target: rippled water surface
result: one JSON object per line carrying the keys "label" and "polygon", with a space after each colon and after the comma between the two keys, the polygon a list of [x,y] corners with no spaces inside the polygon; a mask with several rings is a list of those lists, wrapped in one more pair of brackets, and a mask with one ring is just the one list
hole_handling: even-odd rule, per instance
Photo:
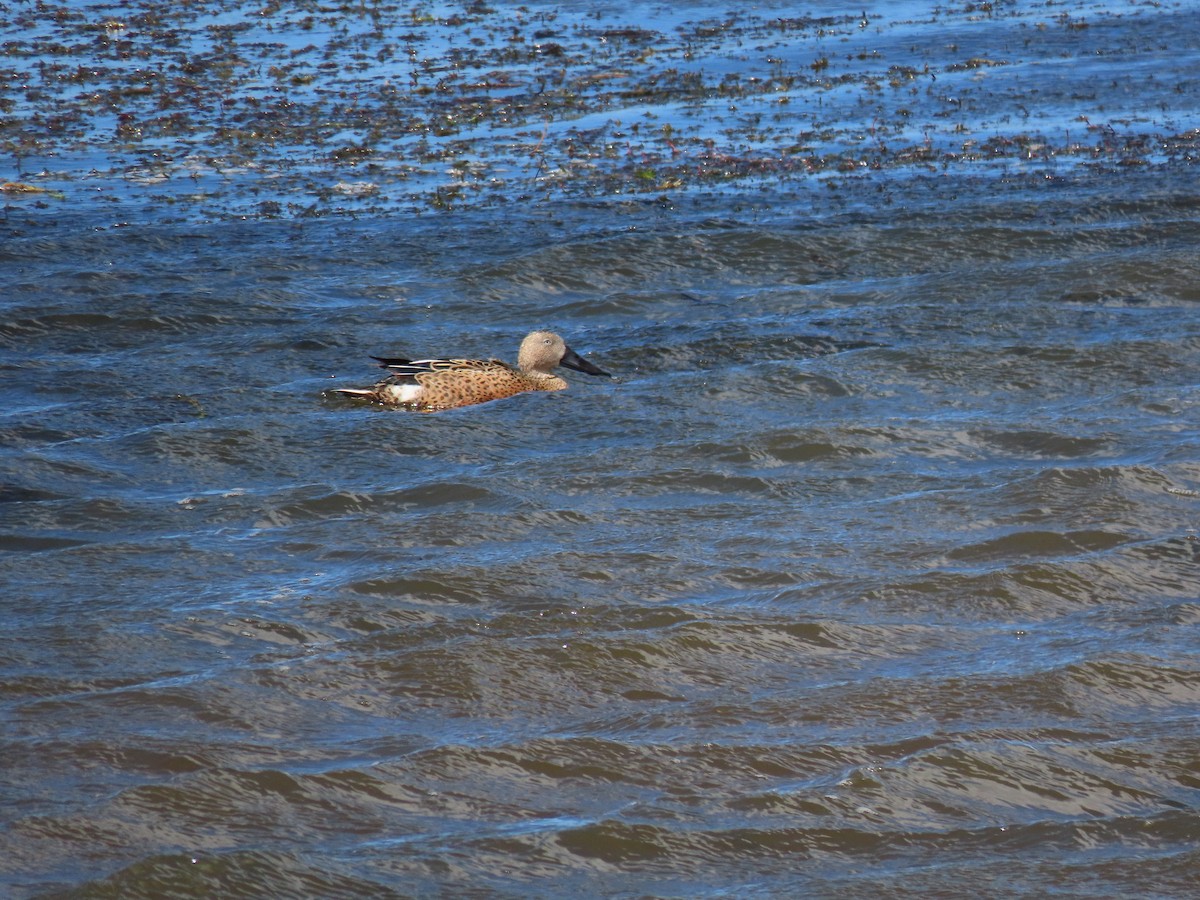
{"label": "rippled water surface", "polygon": [[[722,6],[652,18],[657,7],[619,5],[536,23],[557,35],[565,69],[588,66],[584,50],[641,42],[620,64],[629,78],[663,79],[655,55],[715,78],[830,77],[811,57],[856,77],[790,85],[789,116],[869,116],[907,39],[943,81],[962,75],[973,117],[936,117],[939,96],[919,87],[936,161],[890,152],[852,162],[879,134],[826,127],[833,149],[771,156],[721,137],[730,105],[767,102],[763,95],[643,96],[676,121],[680,166],[604,154],[628,96],[580,94],[582,107],[546,129],[546,170],[502,176],[498,160],[516,154],[503,121],[479,120],[477,192],[427,169],[398,194],[385,155],[371,164],[379,189],[353,210],[319,193],[290,209],[287,191],[345,178],[345,160],[297,160],[266,207],[259,179],[231,175],[203,199],[169,198],[117,171],[130,148],[97,131],[39,145],[47,167],[15,170],[2,227],[0,317],[0,886],[13,897],[837,896],[1190,896],[1200,872],[1200,542],[1200,201],[1194,159],[1196,36],[1171,25],[1194,7],[1073,3],[1057,11],[1009,3],[939,11],[907,3],[864,24],[821,9],[768,29],[785,11],[758,7],[735,35]],[[376,377],[369,355],[514,356],[522,335],[551,326],[614,380],[567,372],[570,389],[429,415],[384,410],[329,393]],[[379,34],[425,29],[409,43],[492,52],[514,8],[386,8]],[[1068,46],[1093,69],[1093,87],[1025,74]],[[248,11],[231,2],[178,26],[183,48]],[[385,60],[333,51],[364,83],[394,74]],[[605,126],[592,157],[577,148],[584,114]],[[1135,116],[1130,72],[1163,93]],[[1040,145],[1014,105],[1041,96],[1028,114],[1052,139]],[[7,109],[44,126],[26,90]],[[272,24],[291,54],[298,12]],[[48,40],[45,19],[22,24],[29,47]],[[337,35],[314,7],[313,46]],[[64,4],[88,24],[113,10]],[[717,153],[730,161],[720,180],[702,177]],[[873,32],[887,53],[857,57]],[[11,71],[36,68],[8,46]]]}

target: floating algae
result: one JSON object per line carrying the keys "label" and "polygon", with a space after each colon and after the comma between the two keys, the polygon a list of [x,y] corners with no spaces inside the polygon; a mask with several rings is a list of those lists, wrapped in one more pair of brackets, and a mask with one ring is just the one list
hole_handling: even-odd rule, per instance
{"label": "floating algae", "polygon": [[[1200,49],[1186,12],[1131,3],[1022,9],[1012,4],[890,5],[888,14],[836,11],[799,17],[732,11],[716,5],[609,4],[600,12],[577,12],[542,4],[244,3],[234,0],[201,0],[187,4],[145,3],[136,11],[115,3],[19,5],[0,31],[0,161],[13,181],[59,192],[76,204],[105,203],[120,216],[163,215],[187,218],[316,215],[445,209],[553,199],[711,191],[765,183],[837,186],[849,179],[922,176],[946,172],[1067,174],[1077,167],[1109,170],[1195,161],[1200,134],[1186,118],[1197,106],[1194,67]],[[34,195],[5,190],[7,204],[30,203]]]}

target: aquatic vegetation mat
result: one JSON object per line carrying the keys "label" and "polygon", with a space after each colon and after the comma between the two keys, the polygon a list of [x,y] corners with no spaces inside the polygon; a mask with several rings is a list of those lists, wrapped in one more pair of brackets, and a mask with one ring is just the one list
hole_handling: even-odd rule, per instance
{"label": "aquatic vegetation mat", "polygon": [[830,4],[799,15],[793,5],[599,4],[589,11],[542,3],[255,2],[202,0],[181,3],[5,3],[0,46],[0,196],[11,207],[98,206],[116,217],[222,218],[453,209],[568,197],[670,196],[764,183],[835,189],[849,180],[967,172],[1056,178],[1077,170],[1191,164],[1198,153],[1196,65],[1200,39],[1187,8],[1144,3],[899,3],[868,13]]}

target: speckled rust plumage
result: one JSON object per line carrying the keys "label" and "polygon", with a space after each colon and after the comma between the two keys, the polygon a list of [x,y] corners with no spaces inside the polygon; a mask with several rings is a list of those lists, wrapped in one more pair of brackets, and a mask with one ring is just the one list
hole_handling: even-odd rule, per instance
{"label": "speckled rust plumage", "polygon": [[551,332],[532,332],[522,342],[516,368],[496,359],[481,360],[460,358],[416,360],[373,357],[392,374],[370,388],[354,389],[336,389],[337,393],[363,398],[387,406],[425,412],[444,410],[505,398],[528,391],[555,391],[565,389],[569,384],[551,370],[557,366],[563,365],[589,374],[612,377],[607,373],[580,357],[568,347],[561,337]]}
{"label": "speckled rust plumage", "polygon": [[[567,381],[558,377],[534,379],[499,360],[441,359],[435,360],[407,362],[379,360],[390,369],[408,369],[412,371],[397,371],[374,387],[377,396],[372,398],[376,402],[423,411],[435,411],[506,398],[530,390],[559,390],[567,388]],[[403,401],[404,394],[396,390],[414,382],[420,386],[419,400]]]}

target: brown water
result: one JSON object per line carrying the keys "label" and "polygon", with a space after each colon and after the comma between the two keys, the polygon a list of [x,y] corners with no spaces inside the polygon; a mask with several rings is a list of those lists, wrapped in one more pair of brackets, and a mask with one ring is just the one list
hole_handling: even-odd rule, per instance
{"label": "brown water", "polygon": [[[1193,4],[881,5],[880,11],[607,4],[579,14],[549,6],[250,6],[230,1],[122,11],[116,5],[15,5],[3,34],[5,139],[22,144],[10,178],[42,192],[9,190],[0,251],[0,604],[0,893],[13,897],[838,896],[1191,897],[1200,868],[1200,545],[1200,235],[1195,158],[1198,43]],[[371,380],[370,354],[513,356],[525,331],[549,324],[616,380],[567,373],[571,389],[427,416],[372,409],[325,392]],[[268,81],[288,86],[263,122],[261,140],[233,133],[264,107]]]}

